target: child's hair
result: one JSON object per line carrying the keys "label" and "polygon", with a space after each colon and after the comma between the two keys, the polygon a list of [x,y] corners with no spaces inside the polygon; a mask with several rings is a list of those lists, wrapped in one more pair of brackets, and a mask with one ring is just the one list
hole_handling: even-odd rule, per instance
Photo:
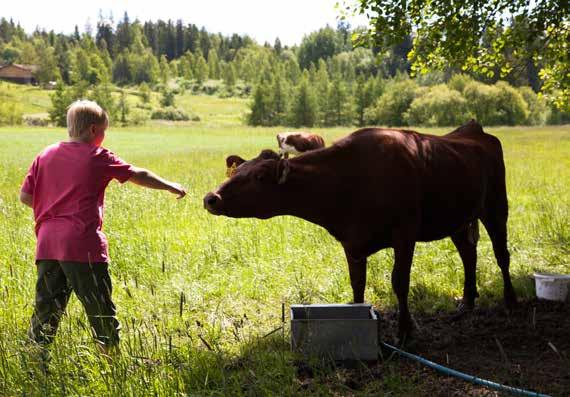
{"label": "child's hair", "polygon": [[67,111],[67,123],[68,133],[70,137],[80,137],[89,127],[92,124],[100,125],[109,121],[107,113],[94,101],[84,100],[77,100],[70,105]]}

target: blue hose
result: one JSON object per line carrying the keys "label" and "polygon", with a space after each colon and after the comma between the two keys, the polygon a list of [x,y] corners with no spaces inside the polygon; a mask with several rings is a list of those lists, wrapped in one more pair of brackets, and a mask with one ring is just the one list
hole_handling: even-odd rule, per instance
{"label": "blue hose", "polygon": [[460,372],[438,364],[416,355],[409,353],[383,342],[381,342],[383,346],[399,354],[400,355],[410,359],[415,360],[431,368],[448,375],[452,376],[474,383],[493,389],[500,391],[503,391],[511,393],[515,395],[523,396],[542,397],[550,397],[550,396],[517,388],[504,385],[486,380]]}

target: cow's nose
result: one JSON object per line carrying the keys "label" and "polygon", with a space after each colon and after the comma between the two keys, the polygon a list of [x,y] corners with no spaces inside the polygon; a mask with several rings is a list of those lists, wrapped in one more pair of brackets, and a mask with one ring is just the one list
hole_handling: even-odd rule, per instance
{"label": "cow's nose", "polygon": [[221,198],[219,194],[210,192],[204,198],[204,208],[208,210],[210,210],[214,209],[216,205],[220,202],[221,202]]}

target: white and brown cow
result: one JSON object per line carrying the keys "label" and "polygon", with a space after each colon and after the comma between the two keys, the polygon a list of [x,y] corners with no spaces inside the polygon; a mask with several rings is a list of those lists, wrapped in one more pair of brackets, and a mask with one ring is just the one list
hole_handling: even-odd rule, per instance
{"label": "white and brown cow", "polygon": [[289,154],[298,154],[317,149],[324,148],[325,144],[323,138],[317,134],[306,132],[283,132],[276,135],[279,148],[279,153],[285,157],[283,158],[288,158]]}

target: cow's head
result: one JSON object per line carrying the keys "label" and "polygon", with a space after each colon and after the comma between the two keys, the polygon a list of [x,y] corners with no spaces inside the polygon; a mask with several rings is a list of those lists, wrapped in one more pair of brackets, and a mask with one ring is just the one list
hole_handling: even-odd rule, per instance
{"label": "cow's head", "polygon": [[284,198],[282,194],[289,170],[288,160],[281,159],[279,155],[271,150],[263,150],[258,157],[247,161],[238,156],[233,155],[226,158],[227,175],[229,179],[220,186],[216,191],[208,193],[204,198],[204,208],[214,215],[223,215],[236,218],[245,217],[267,218],[277,215],[281,203]]}

